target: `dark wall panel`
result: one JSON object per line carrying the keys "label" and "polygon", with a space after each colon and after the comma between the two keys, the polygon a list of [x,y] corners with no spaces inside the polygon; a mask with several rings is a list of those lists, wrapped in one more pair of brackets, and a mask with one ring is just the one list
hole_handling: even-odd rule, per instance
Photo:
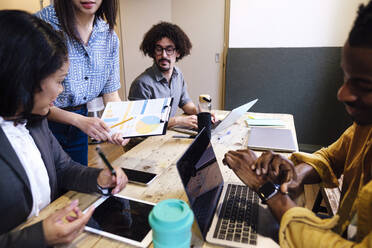
{"label": "dark wall panel", "polygon": [[230,48],[228,52],[226,70],[226,82],[225,109],[232,109],[255,98],[260,99],[251,110],[256,112],[279,113],[288,113],[293,114],[299,143],[321,145],[325,146],[331,144],[352,123],[345,111],[343,104],[338,102],[336,96],[338,88],[342,85],[343,78],[342,71],[340,67],[341,47],[327,47],[325,48]]}

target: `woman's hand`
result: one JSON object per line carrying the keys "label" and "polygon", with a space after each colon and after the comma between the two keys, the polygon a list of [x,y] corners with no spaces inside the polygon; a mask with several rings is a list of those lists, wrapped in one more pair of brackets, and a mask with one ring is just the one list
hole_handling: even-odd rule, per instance
{"label": "woman's hand", "polygon": [[131,140],[129,139],[125,139],[123,138],[123,134],[119,132],[116,133],[111,136],[111,143],[122,146],[124,146]]}
{"label": "woman's hand", "polygon": [[58,245],[71,243],[83,230],[86,224],[92,215],[94,211],[94,207],[91,207],[84,215],[78,207],[78,200],[74,200],[67,206],[55,212],[46,218],[42,223],[44,234],[45,239],[48,246]]}
{"label": "woman's hand", "polygon": [[96,117],[87,117],[80,115],[75,125],[77,127],[93,139],[100,141],[106,141],[106,140],[112,143],[113,143],[111,136],[109,133],[110,129],[105,122],[100,119]]}
{"label": "woman's hand", "polygon": [[102,188],[113,188],[111,192],[113,194],[115,194],[119,192],[125,187],[128,182],[128,179],[126,175],[123,170],[119,167],[115,167],[116,176],[111,174],[111,171],[107,168],[103,169],[99,174],[97,181],[98,185]]}

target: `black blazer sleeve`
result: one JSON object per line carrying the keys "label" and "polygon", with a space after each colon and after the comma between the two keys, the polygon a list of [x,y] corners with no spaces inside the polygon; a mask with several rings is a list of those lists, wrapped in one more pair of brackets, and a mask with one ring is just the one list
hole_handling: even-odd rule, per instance
{"label": "black blazer sleeve", "polygon": [[[16,154],[7,140],[4,133],[0,132],[0,140],[2,145],[8,147],[8,154],[4,151],[0,151],[0,165],[3,166],[0,171],[6,174],[0,175],[0,179],[12,184],[11,190],[1,190],[1,201],[0,208],[2,219],[0,222],[0,248],[19,247],[46,247],[42,223],[40,222],[18,231],[10,231],[24,222],[32,209],[32,198],[26,174],[23,172],[25,180],[22,180],[18,173],[24,170],[17,159]],[[78,191],[86,193],[99,192],[97,185],[97,178],[101,170],[99,169],[86,167],[75,162],[65,153],[49,129],[46,119],[28,123],[27,127],[39,150],[48,173],[51,190],[51,201],[53,201],[59,196],[58,193],[61,188],[65,189]],[[19,165],[16,171],[14,167],[18,163]],[[8,204],[3,203],[7,198]]]}
{"label": "black blazer sleeve", "polygon": [[101,169],[86,167],[72,160],[64,151],[48,127],[47,121],[43,119],[43,121],[32,124],[30,128],[30,132],[34,139],[39,149],[42,154],[43,160],[47,168],[49,177],[51,182],[52,196],[53,200],[58,197],[58,189],[62,189],[73,190],[85,193],[99,192],[97,188],[97,178],[101,170]]}
{"label": "black blazer sleeve", "polygon": [[39,222],[35,224],[19,231],[15,231],[6,233],[0,235],[0,248],[17,248],[21,247],[34,248],[42,248],[47,247],[43,233],[42,222]]}

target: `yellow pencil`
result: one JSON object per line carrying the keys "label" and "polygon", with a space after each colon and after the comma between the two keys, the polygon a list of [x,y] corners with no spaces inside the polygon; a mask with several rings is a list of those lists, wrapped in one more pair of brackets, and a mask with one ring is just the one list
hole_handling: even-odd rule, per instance
{"label": "yellow pencil", "polygon": [[133,119],[133,117],[131,117],[127,119],[115,124],[110,127],[111,128],[113,128],[122,124],[123,124],[128,121]]}

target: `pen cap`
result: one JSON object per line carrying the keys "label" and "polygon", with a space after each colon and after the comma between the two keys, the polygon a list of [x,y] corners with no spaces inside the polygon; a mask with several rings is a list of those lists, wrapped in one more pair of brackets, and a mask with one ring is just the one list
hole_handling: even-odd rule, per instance
{"label": "pen cap", "polygon": [[188,204],[181,200],[177,199],[168,199],[158,203],[152,210],[149,215],[148,219],[151,227],[153,231],[152,233],[153,237],[153,243],[155,248],[189,248],[191,240],[192,233],[191,232],[191,228],[194,218],[193,211],[189,208]]}

